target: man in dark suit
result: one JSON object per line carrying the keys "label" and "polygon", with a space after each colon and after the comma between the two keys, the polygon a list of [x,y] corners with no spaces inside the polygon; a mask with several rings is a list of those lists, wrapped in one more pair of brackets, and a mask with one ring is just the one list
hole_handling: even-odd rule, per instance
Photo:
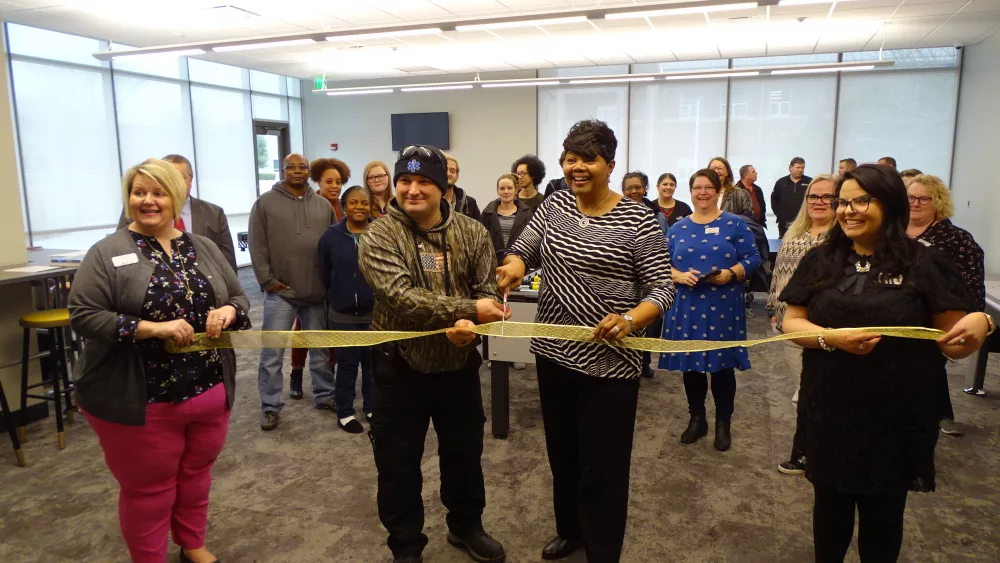
{"label": "man in dark suit", "polygon": [[766,216],[767,210],[765,197],[760,186],[756,185],[757,177],[757,173],[753,165],[744,165],[739,169],[740,179],[736,185],[748,191],[753,205],[753,212],[755,221],[762,227],[766,229]]}
{"label": "man in dark suit", "polygon": [[[191,197],[190,193],[192,188],[193,169],[188,159],[183,156],[175,154],[170,154],[161,159],[173,164],[181,174],[186,184],[188,197],[182,210],[181,215],[175,222],[175,227],[180,230],[207,237],[217,245],[228,263],[236,272],[237,268],[234,247],[227,218],[224,211],[221,207],[200,199]],[[124,218],[124,209],[118,224],[118,229],[126,227],[130,222]]]}

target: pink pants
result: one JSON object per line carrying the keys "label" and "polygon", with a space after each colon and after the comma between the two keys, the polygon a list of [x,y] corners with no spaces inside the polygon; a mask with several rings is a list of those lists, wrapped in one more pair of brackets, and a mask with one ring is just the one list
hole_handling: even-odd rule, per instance
{"label": "pink pants", "polygon": [[147,405],[145,426],[134,426],[108,422],[85,413],[88,422],[98,436],[109,468],[120,485],[119,511],[120,525],[134,563],[164,563],[167,558],[168,530],[172,531],[174,542],[183,548],[191,550],[204,547],[211,480],[211,469],[224,445],[230,417],[224,385],[220,383],[207,392],[180,404],[159,403]]}

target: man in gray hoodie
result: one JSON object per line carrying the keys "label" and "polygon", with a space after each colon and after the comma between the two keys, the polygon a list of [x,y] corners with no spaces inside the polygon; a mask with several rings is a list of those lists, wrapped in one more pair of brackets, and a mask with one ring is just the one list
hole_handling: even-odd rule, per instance
{"label": "man in gray hoodie", "polygon": [[[275,184],[270,191],[260,196],[252,208],[249,223],[249,245],[254,273],[262,289],[267,292],[264,303],[263,330],[290,331],[297,316],[304,330],[326,330],[325,291],[320,274],[318,255],[318,241],[334,219],[333,210],[328,201],[308,188],[309,163],[302,155],[292,153],[284,159],[285,180]],[[258,386],[262,407],[261,430],[274,430],[278,425],[282,405],[283,378],[282,371],[284,349],[262,349],[258,374]],[[311,348],[308,353],[313,398],[317,409],[334,410],[334,375],[329,363],[329,351],[324,348]]]}

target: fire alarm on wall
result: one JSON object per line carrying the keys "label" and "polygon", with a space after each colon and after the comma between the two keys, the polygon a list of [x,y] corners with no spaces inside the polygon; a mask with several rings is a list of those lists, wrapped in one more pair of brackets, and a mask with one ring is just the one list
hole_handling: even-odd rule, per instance
{"label": "fire alarm on wall", "polygon": [[330,147],[331,151],[335,152],[339,150],[339,144],[337,143],[331,143]]}

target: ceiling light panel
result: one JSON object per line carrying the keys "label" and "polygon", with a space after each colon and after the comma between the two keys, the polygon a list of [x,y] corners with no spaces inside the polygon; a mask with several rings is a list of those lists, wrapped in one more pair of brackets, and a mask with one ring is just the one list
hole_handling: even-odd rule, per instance
{"label": "ceiling light panel", "polygon": [[793,69],[775,70],[771,71],[771,75],[789,75],[812,74],[816,74],[836,72],[840,72],[863,71],[872,70],[876,67],[873,65],[864,65],[860,66],[834,67],[807,69]]}
{"label": "ceiling light panel", "polygon": [[441,28],[421,28],[407,30],[354,34],[331,36],[326,37],[326,40],[331,42],[360,41],[372,39],[383,39],[411,37],[425,35],[437,35],[442,33]]}
{"label": "ceiling light panel", "polygon": [[626,12],[610,13],[605,15],[605,19],[614,20],[658,17],[703,14],[707,13],[724,12],[751,10],[758,8],[757,2],[746,2],[733,4],[715,5],[697,6],[678,8],[672,8],[653,10],[642,10],[631,12]]}
{"label": "ceiling light panel", "polygon": [[487,89],[492,88],[528,87],[555,86],[561,83],[557,80],[546,80],[542,81],[533,81],[517,83],[507,83],[483,84],[482,87]]}
{"label": "ceiling light panel", "polygon": [[317,43],[313,38],[268,42],[226,46],[213,47],[211,51],[218,52],[228,52],[245,51],[267,49],[272,49],[287,48],[296,46],[313,45]]}
{"label": "ceiling light panel", "polygon": [[426,86],[405,88],[401,88],[401,92],[420,92],[435,91],[458,90],[468,90],[473,88],[473,84],[457,84],[453,85],[448,85]]}
{"label": "ceiling light panel", "polygon": [[578,79],[570,80],[568,84],[575,85],[600,84],[620,83],[637,82],[650,82],[656,79],[653,77],[636,77],[634,78],[607,78],[585,79]]}
{"label": "ceiling light panel", "polygon": [[574,17],[531,19],[518,21],[499,22],[456,26],[456,31],[463,32],[471,31],[494,30],[531,27],[545,27],[584,23],[588,21],[587,16],[572,16]]}
{"label": "ceiling light panel", "polygon": [[383,94],[388,94],[393,92],[393,89],[368,89],[366,90],[340,91],[334,92],[327,92],[327,96],[349,96],[360,95]]}

